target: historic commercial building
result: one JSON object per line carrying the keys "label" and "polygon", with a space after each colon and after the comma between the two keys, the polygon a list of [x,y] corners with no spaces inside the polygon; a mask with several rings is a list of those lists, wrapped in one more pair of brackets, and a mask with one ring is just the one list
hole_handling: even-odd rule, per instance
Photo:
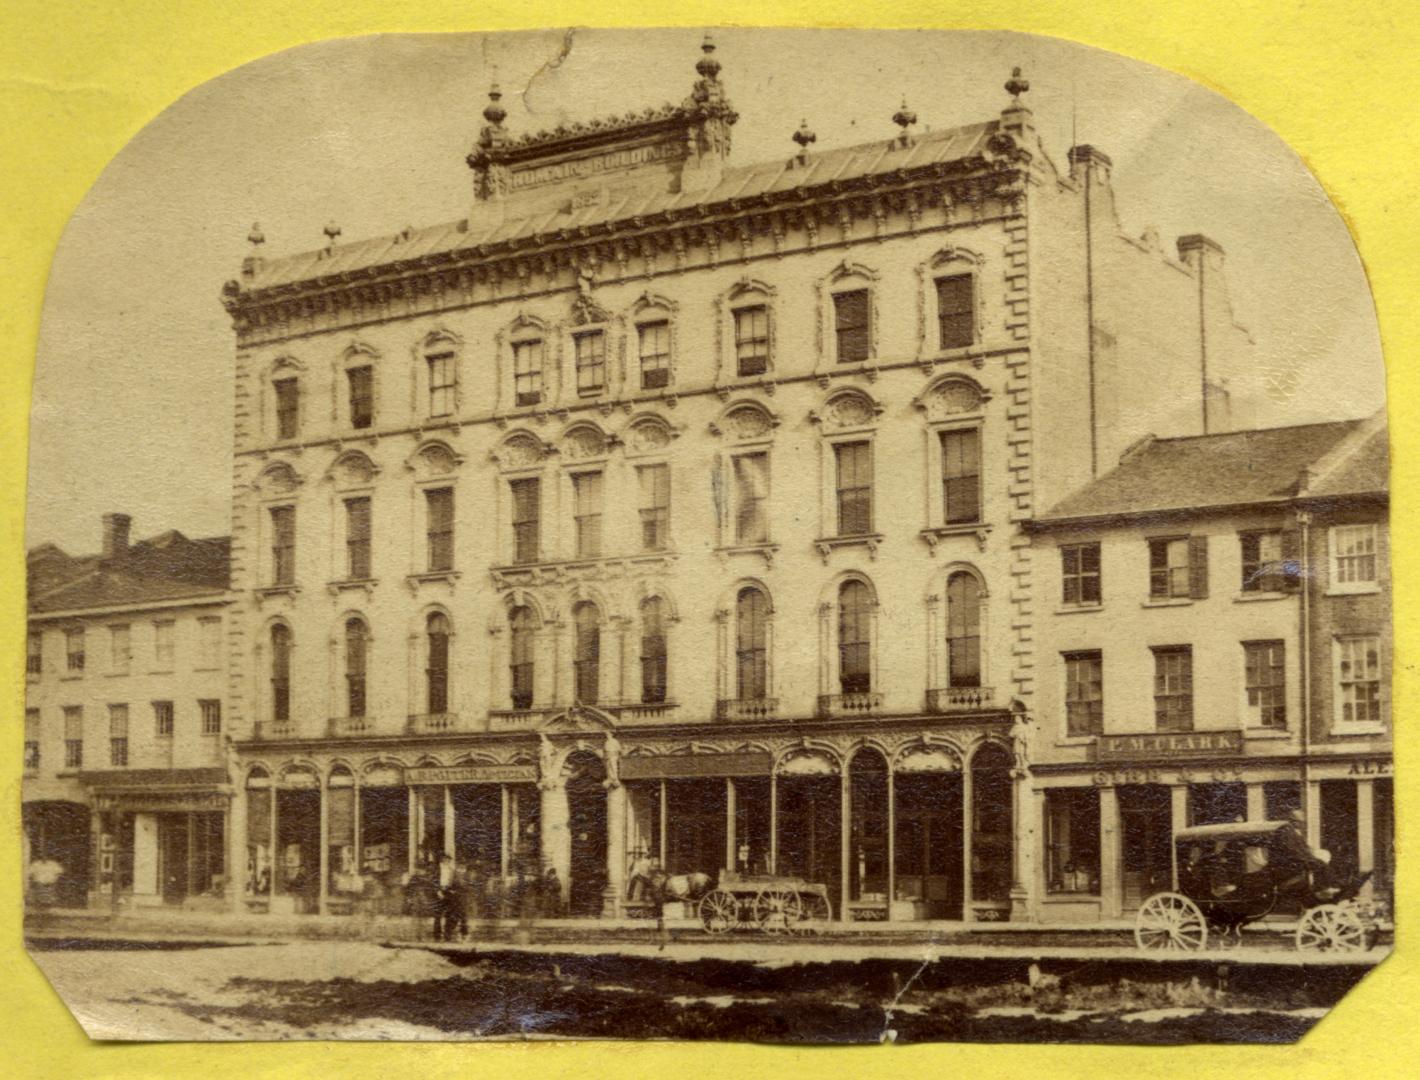
{"label": "historic commercial building", "polygon": [[27,862],[51,861],[62,871],[54,886],[52,900],[72,907],[129,896],[134,904],[221,901],[227,894],[225,822],[230,800],[222,702],[226,686],[227,538],[190,540],[174,530],[131,544],[129,516],[106,514],[100,555],[72,557],[50,543],[28,553],[29,596],[23,798]]}
{"label": "historic commercial building", "polygon": [[748,166],[729,163],[734,112],[708,39],[684,102],[530,135],[515,132],[495,88],[472,154],[473,204],[464,220],[348,243],[274,259],[253,253],[223,294],[237,337],[229,709],[238,755],[229,860],[251,905],[345,911],[445,850],[491,881],[552,872],[571,912],[592,915],[628,912],[640,869],[774,871],[826,884],[835,919],[1028,918],[1032,857],[1023,847],[1029,729],[1040,653],[1033,626],[1055,599],[1035,597],[1034,550],[1019,526],[1091,480],[1146,431],[1199,434],[1226,422],[1226,373],[1249,355],[1227,305],[1219,246],[1200,235],[1178,239],[1176,255],[1119,232],[1105,154],[1077,145],[1059,165],[1038,141],[1019,72],[976,125],[922,132],[905,104],[870,143],[820,151],[808,126],[785,131],[785,157]]}
{"label": "historic commercial building", "polygon": [[1390,776],[1390,582],[1387,519],[1388,460],[1384,414],[1371,419],[1141,442],[1113,470],[1030,523],[1037,545],[1040,662],[1044,673],[1035,699],[1038,728],[1032,745],[1033,813],[1042,837],[1033,893],[1040,919],[1089,920],[1132,912],[1151,893],[1172,887],[1173,832],[1188,825],[1282,818],[1303,809],[1312,844],[1329,850],[1338,869],[1375,872],[1372,890],[1388,896],[1392,874],[1393,799]]}

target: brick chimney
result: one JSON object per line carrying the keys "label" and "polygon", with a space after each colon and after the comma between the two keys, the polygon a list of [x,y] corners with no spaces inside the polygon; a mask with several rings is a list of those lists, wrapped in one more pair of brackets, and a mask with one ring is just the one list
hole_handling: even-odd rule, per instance
{"label": "brick chimney", "polygon": [[128,515],[114,512],[102,514],[102,558],[113,559],[121,556],[127,552],[132,518]]}

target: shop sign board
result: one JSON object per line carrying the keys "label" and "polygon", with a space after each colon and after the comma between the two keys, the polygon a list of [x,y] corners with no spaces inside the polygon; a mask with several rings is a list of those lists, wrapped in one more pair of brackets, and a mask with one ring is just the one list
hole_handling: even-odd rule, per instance
{"label": "shop sign board", "polygon": [[1190,758],[1240,754],[1243,749],[1243,738],[1240,730],[1167,733],[1151,733],[1100,735],[1096,745],[1097,759],[1101,761],[1119,761]]}
{"label": "shop sign board", "polygon": [[437,766],[410,768],[405,770],[404,777],[408,785],[434,785],[476,783],[531,783],[537,780],[537,767],[531,764],[496,764],[488,763],[450,766],[444,767]]}
{"label": "shop sign board", "polygon": [[767,752],[748,751],[744,752],[668,755],[637,755],[623,756],[620,761],[620,776],[624,779],[641,779],[695,777],[727,777],[768,776],[771,768],[771,757]]}

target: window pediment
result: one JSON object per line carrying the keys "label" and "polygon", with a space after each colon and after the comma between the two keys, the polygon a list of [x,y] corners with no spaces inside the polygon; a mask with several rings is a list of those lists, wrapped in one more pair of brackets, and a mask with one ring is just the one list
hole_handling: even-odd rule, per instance
{"label": "window pediment", "polygon": [[528,468],[540,464],[549,452],[547,445],[540,439],[528,432],[516,432],[503,440],[493,452],[493,459],[504,469]]}
{"label": "window pediment", "polygon": [[730,405],[717,421],[710,425],[711,433],[737,441],[744,441],[768,438],[779,423],[778,417],[756,402],[742,402]]}
{"label": "window pediment", "polygon": [[284,462],[276,462],[266,467],[259,475],[254,485],[260,493],[267,495],[280,495],[292,493],[301,485],[302,479],[292,466]]}

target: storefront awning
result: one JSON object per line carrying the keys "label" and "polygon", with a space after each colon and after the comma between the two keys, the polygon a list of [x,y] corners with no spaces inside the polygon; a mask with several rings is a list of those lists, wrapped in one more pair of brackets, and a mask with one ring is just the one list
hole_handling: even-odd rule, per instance
{"label": "storefront awning", "polygon": [[185,769],[147,769],[94,771],[79,774],[80,781],[93,793],[96,809],[141,812],[222,811],[228,804],[227,775],[223,768],[189,768]]}
{"label": "storefront awning", "polygon": [[620,759],[620,775],[622,779],[662,779],[696,777],[730,777],[769,776],[773,762],[769,753],[760,751],[745,752],[671,755],[629,755]]}

